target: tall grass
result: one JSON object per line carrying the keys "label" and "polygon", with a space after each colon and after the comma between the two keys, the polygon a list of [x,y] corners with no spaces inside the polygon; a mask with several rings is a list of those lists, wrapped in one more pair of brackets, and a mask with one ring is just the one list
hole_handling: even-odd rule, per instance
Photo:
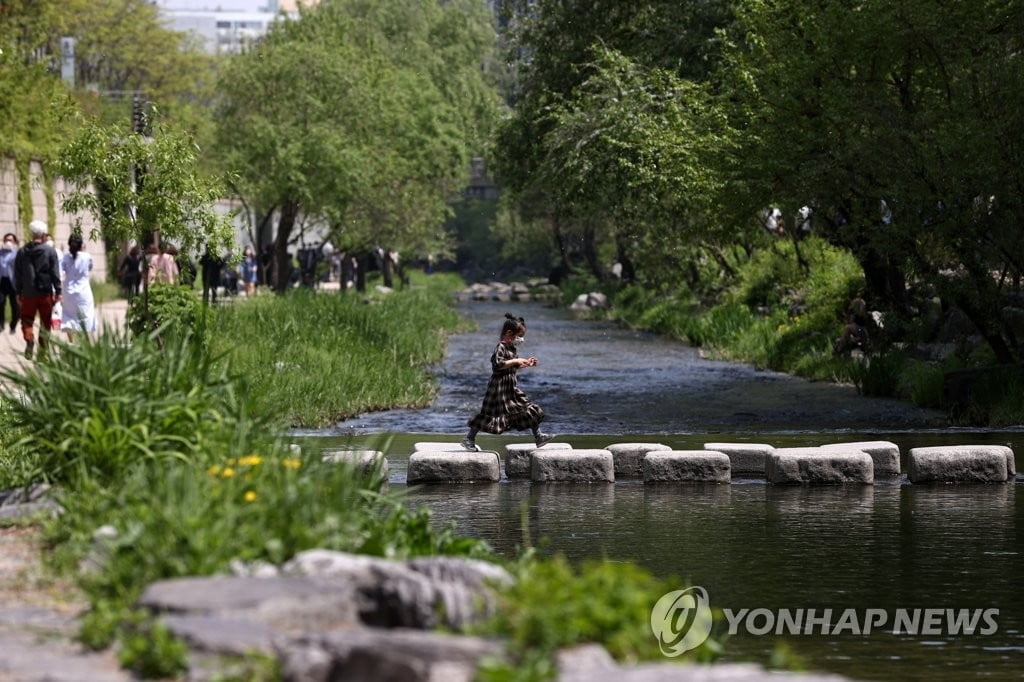
{"label": "tall grass", "polygon": [[291,291],[282,296],[263,296],[218,309],[213,329],[213,348],[225,355],[232,370],[248,379],[257,413],[276,417],[281,423],[296,426],[323,426],[365,411],[395,407],[423,406],[433,399],[437,388],[425,369],[443,358],[447,334],[462,324],[450,305],[451,293],[461,283],[451,276],[432,275],[416,277],[412,286],[389,294],[319,293],[303,289]]}

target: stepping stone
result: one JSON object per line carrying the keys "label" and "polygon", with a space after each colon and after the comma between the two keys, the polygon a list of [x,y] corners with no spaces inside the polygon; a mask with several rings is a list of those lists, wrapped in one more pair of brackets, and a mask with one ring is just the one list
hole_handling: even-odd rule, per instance
{"label": "stepping stone", "polygon": [[698,482],[731,483],[731,466],[729,456],[725,453],[708,450],[670,450],[649,452],[643,459],[643,477],[645,483],[672,481],[677,482]]}
{"label": "stepping stone", "polygon": [[827,449],[857,449],[871,455],[874,465],[874,477],[891,477],[898,476],[901,470],[900,461],[900,450],[896,444],[886,441],[861,441],[857,442],[824,444],[820,447]]}
{"label": "stepping stone", "polygon": [[807,484],[811,485],[852,483],[859,484],[872,484],[874,480],[873,458],[863,451],[852,449],[846,450],[809,447],[779,448],[766,458],[766,477],[769,483],[780,484]]}
{"label": "stepping stone", "polygon": [[648,452],[657,451],[670,451],[671,447],[658,443],[618,443],[609,445],[605,449],[612,453],[614,464],[615,477],[626,478],[640,478],[644,476],[643,461],[644,457]]}
{"label": "stepping stone", "polygon": [[[1015,477],[1014,453],[1008,446],[962,445],[914,448],[908,452],[908,477],[912,483],[941,482],[972,482],[985,483],[1008,482]],[[1012,477],[1009,471],[1014,471]]]}
{"label": "stepping stone", "polygon": [[323,449],[321,453],[322,461],[329,463],[339,463],[350,462],[357,465],[365,475],[379,466],[380,475],[386,480],[389,470],[388,460],[381,451],[373,450]]}
{"label": "stepping stone", "polygon": [[729,456],[732,476],[742,475],[763,477],[765,473],[765,465],[766,459],[775,449],[772,445],[759,443],[704,443],[703,448],[707,450],[721,452]]}
{"label": "stepping stone", "polygon": [[447,451],[468,452],[457,442],[418,442],[414,444],[414,452],[443,452]]}
{"label": "stepping stone", "polygon": [[[538,449],[535,443],[514,443],[506,446],[505,462],[505,474],[507,478],[530,478],[530,462],[531,454]],[[541,447],[545,450],[559,450],[572,449],[571,444],[550,442]]]}
{"label": "stepping stone", "polygon": [[408,460],[407,483],[440,481],[457,482],[490,481],[496,482],[500,480],[500,465],[498,455],[495,451],[472,452],[462,450],[458,452],[428,451],[414,452]]}
{"label": "stepping stone", "polygon": [[606,449],[572,449],[554,450],[540,449],[534,451],[531,458],[531,480],[537,482],[614,482],[615,478],[613,457],[611,452]]}

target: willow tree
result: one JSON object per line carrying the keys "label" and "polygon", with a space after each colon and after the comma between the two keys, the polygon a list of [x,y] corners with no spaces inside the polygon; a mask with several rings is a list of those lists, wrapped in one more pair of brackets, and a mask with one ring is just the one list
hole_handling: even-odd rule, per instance
{"label": "willow tree", "polygon": [[264,39],[226,65],[221,87],[219,149],[225,165],[236,174],[235,190],[257,213],[257,222],[276,214],[274,287],[280,292],[287,284],[289,242],[300,219],[318,221],[328,227],[337,243],[359,250],[373,244],[425,253],[445,249],[448,239],[440,227],[447,210],[447,201],[467,176],[470,152],[480,147],[496,108],[495,96],[482,71],[493,36],[481,3],[470,2],[340,0],[301,11],[299,19],[278,21]]}

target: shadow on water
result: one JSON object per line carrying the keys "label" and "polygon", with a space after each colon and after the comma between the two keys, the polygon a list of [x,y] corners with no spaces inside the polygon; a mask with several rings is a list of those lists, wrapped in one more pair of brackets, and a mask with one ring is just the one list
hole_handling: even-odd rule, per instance
{"label": "shadow on water", "polygon": [[[767,662],[775,645],[782,640],[811,667],[866,680],[1017,680],[1024,669],[1024,562],[1024,504],[1017,504],[1021,484],[924,486],[907,485],[905,477],[868,486],[780,487],[738,478],[730,485],[646,485],[636,479],[590,485],[544,484],[516,481],[487,484],[437,484],[406,488],[410,505],[429,505],[437,523],[453,523],[461,534],[486,539],[501,556],[512,557],[528,542],[575,560],[598,557],[635,561],[659,575],[706,588],[715,609],[832,609],[834,621],[844,609],[883,609],[888,623],[865,634],[752,635],[742,629],[727,642],[727,659]],[[859,398],[852,388],[812,383],[744,366],[706,361],[687,346],[609,324],[575,321],[563,311],[518,304],[472,304],[462,311],[480,321],[481,331],[452,337],[446,361],[437,370],[441,392],[432,408],[421,410],[396,410],[361,416],[324,431],[295,433],[325,447],[348,445],[386,450],[393,487],[404,489],[407,458],[418,440],[458,441],[466,418],[477,409],[487,377],[487,363],[506,307],[526,316],[530,329],[524,354],[537,354],[542,366],[521,374],[520,386],[551,415],[551,427],[576,448],[600,448],[616,442],[661,442],[675,449],[699,449],[708,441],[760,442],[782,447],[857,440],[893,440],[905,455],[911,447],[969,443],[1010,445],[1017,455],[1018,470],[1024,470],[1024,430],[992,432],[942,428],[939,414],[894,401]],[[980,609],[999,608],[995,634],[894,634],[892,624],[898,609]],[[479,437],[481,447],[502,452],[508,443],[525,442],[523,434]]]}

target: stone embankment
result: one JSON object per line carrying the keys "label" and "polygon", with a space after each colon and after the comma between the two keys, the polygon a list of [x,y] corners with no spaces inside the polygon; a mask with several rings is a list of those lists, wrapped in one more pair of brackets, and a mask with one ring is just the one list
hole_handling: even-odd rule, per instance
{"label": "stone embankment", "polygon": [[460,301],[536,302],[555,303],[560,300],[560,291],[557,286],[548,283],[546,279],[532,279],[526,282],[514,282],[508,283],[495,281],[486,283],[476,283],[457,293],[455,298]]}

